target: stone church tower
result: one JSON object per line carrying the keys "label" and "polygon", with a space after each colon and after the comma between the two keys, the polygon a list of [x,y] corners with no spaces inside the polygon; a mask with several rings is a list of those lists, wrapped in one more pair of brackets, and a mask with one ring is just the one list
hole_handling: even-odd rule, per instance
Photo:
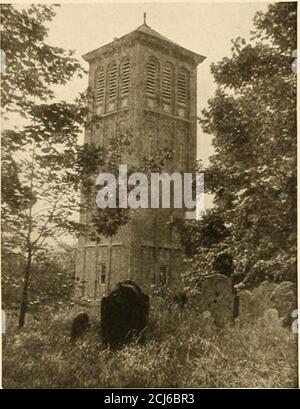
{"label": "stone church tower", "polygon": [[[93,131],[87,130],[85,134],[85,142],[91,142],[104,146],[108,144],[111,137],[130,129],[131,139],[132,160],[137,164],[159,147],[169,146],[173,151],[173,158],[166,171],[171,172],[192,172],[196,157],[197,95],[197,66],[206,58],[176,44],[152,29],[145,23],[132,32],[84,55],[84,59],[89,63],[89,85],[94,95],[94,111],[100,118]],[[134,280],[142,287],[148,284],[175,285],[183,266],[183,256],[182,247],[177,233],[170,223],[175,212],[183,213],[185,209],[137,209],[127,225],[120,228],[115,236],[110,239],[103,238],[97,243],[84,236],[79,239],[77,255],[76,288],[77,295],[96,301],[111,291],[117,282],[126,279]],[[81,215],[81,221],[88,223],[86,215]],[[97,206],[94,201],[90,207]]]}

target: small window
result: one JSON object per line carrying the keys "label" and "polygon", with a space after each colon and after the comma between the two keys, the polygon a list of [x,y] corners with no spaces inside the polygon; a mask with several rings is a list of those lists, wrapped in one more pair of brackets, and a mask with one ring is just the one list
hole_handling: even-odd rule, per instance
{"label": "small window", "polygon": [[160,284],[164,286],[165,285],[167,284],[167,279],[168,269],[166,265],[162,265],[164,266],[160,266],[160,275],[159,280],[160,278]]}
{"label": "small window", "polygon": [[147,67],[147,80],[146,87],[147,95],[151,97],[156,97],[158,92],[159,67],[156,59],[152,57],[148,60]]}
{"label": "small window", "polygon": [[171,103],[172,99],[173,91],[174,74],[173,67],[171,63],[167,63],[164,67],[163,69],[162,76],[162,96],[165,101]]}
{"label": "small window", "polygon": [[101,264],[100,267],[99,273],[100,277],[100,282],[101,284],[105,284],[106,280],[106,266],[105,264]]}
{"label": "small window", "polygon": [[188,73],[185,69],[181,69],[179,72],[178,76],[177,87],[177,99],[180,104],[185,105],[187,104],[188,96],[188,88],[189,86]]}
{"label": "small window", "polygon": [[153,140],[151,135],[149,138],[149,152],[151,156],[153,153]]}
{"label": "small window", "polygon": [[128,95],[129,94],[130,86],[130,60],[127,58],[123,60],[121,67],[121,96],[124,97]]}
{"label": "small window", "polygon": [[115,99],[117,95],[117,66],[116,62],[111,62],[108,68],[108,100],[110,101]]}
{"label": "small window", "polygon": [[96,270],[95,284],[94,293],[94,298],[95,300],[99,298],[105,289],[105,284],[107,279],[106,268],[106,264],[104,263],[100,263],[102,264],[99,264]]}
{"label": "small window", "polygon": [[184,164],[184,148],[183,143],[180,142],[179,145],[179,152],[178,156],[179,156],[178,160],[180,168],[182,169],[182,168]]}
{"label": "small window", "polygon": [[104,68],[102,67],[98,69],[96,73],[96,103],[100,105],[103,104],[104,98],[104,91],[105,77]]}

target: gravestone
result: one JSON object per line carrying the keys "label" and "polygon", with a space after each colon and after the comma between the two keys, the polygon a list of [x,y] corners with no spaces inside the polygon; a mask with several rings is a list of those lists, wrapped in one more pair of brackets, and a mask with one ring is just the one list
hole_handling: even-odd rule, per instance
{"label": "gravestone", "polygon": [[255,299],[253,293],[248,290],[243,290],[239,292],[239,322],[242,324],[248,322],[253,322],[257,317],[257,311]]}
{"label": "gravestone", "polygon": [[125,344],[129,343],[135,340],[142,341],[144,340],[143,332],[148,322],[149,308],[149,296],[142,292],[140,288],[131,280],[127,280],[117,284],[115,289],[107,296],[102,299],[101,306],[101,331],[103,343],[113,349],[118,348]]}
{"label": "gravestone", "polygon": [[258,324],[264,327],[270,327],[268,328],[275,327],[280,327],[282,323],[279,317],[278,309],[271,308],[269,309],[268,309],[264,312],[263,316],[258,319]]}
{"label": "gravestone", "polygon": [[277,309],[272,308],[265,311],[263,316],[264,320],[271,323],[272,324],[279,324],[279,314]]}
{"label": "gravestone", "polygon": [[79,312],[72,321],[71,328],[71,338],[75,340],[76,339],[82,336],[87,330],[90,326],[90,320],[88,314],[85,312]]}
{"label": "gravestone", "polygon": [[271,299],[272,293],[277,286],[277,284],[273,282],[268,281],[264,281],[257,287],[253,290],[254,300],[256,307],[256,315],[259,316],[263,316],[264,312],[265,311],[270,308],[272,308],[272,304]]}
{"label": "gravestone", "polygon": [[231,279],[221,274],[214,274],[205,278],[201,284],[200,293],[195,300],[200,312],[209,311],[213,317],[215,325],[219,326],[223,326],[227,323],[233,323],[234,299],[234,295],[232,289]]}
{"label": "gravestone", "polygon": [[203,313],[202,311],[201,318],[202,322],[206,330],[210,331],[214,329],[214,319],[210,311],[204,311]]}
{"label": "gravestone", "polygon": [[297,293],[296,286],[292,282],[284,281],[279,284],[274,290],[271,295],[271,302],[272,308],[276,308],[279,312],[279,316],[282,320],[283,326],[290,326],[294,320],[292,316],[292,312],[297,309]]}

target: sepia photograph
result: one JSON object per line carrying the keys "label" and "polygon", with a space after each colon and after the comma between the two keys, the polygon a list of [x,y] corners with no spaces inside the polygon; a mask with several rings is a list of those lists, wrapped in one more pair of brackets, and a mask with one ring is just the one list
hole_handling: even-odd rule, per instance
{"label": "sepia photograph", "polygon": [[[297,159],[297,75],[300,71],[297,44],[297,2],[244,1],[236,2],[77,2],[59,4],[22,2],[1,4],[1,315],[1,385],[3,389],[102,389],[112,391],[105,394],[104,403],[137,406],[142,403],[171,404],[196,404],[196,395],[188,389],[231,388],[298,388]],[[154,390],[146,399],[128,389]],[[156,389],[171,389],[165,395]]]}

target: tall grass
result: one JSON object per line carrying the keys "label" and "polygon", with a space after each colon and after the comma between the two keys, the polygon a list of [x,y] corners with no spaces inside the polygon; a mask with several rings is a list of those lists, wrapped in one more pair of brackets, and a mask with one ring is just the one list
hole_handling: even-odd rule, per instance
{"label": "tall grass", "polygon": [[69,333],[70,322],[69,314],[63,312],[55,316],[41,317],[41,321],[31,321],[21,333],[15,330],[14,315],[8,315],[8,325],[7,332],[3,337],[3,387],[8,388],[50,388],[161,387],[197,387],[201,388],[214,387],[297,387],[297,340],[290,330],[279,327],[264,327],[258,324],[239,327],[214,328],[202,321],[197,311],[189,308],[183,311],[174,307],[169,309],[165,303],[161,303],[152,310],[147,332],[147,341],[144,345],[132,344],[116,352],[103,348],[99,334],[99,324],[96,320],[87,334],[76,342],[70,340]]}

